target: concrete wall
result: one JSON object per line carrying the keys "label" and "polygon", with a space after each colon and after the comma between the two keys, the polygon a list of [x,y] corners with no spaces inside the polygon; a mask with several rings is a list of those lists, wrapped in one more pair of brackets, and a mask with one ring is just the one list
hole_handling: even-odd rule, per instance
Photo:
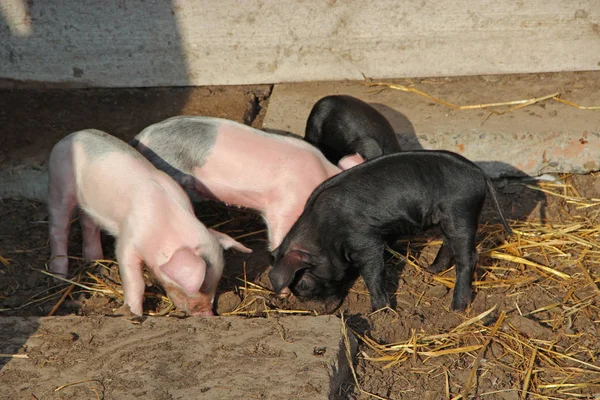
{"label": "concrete wall", "polygon": [[600,70],[600,2],[596,0],[383,0],[373,1],[351,0],[146,0],[99,1],[95,0],[0,0],[0,79],[43,81],[62,85],[121,87],[273,83],[303,81],[375,78],[466,75],[586,70]]}

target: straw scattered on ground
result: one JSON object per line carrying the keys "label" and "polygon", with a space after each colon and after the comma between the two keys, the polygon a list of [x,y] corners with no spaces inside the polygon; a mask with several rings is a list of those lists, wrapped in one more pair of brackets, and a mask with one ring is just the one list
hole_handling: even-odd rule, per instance
{"label": "straw scattered on ground", "polygon": [[[355,334],[360,342],[358,362],[371,365],[383,374],[388,372],[443,377],[447,399],[496,398],[499,394],[513,392],[520,398],[560,399],[573,398],[589,398],[600,391],[600,333],[600,198],[583,198],[574,187],[566,182],[568,176],[557,182],[543,182],[530,187],[558,200],[560,221],[535,222],[527,221],[510,221],[515,235],[507,239],[501,224],[488,224],[480,226],[478,243],[479,265],[473,284],[478,297],[501,292],[505,301],[503,307],[492,305],[481,312],[462,314],[463,321],[449,328],[412,329],[402,340],[384,343],[371,336],[370,332],[353,330],[352,325],[344,325],[344,335]],[[53,302],[52,315],[64,301],[81,293],[109,298],[122,303],[122,288],[115,261],[99,260],[93,265],[102,273],[91,273],[89,265],[72,256],[73,261],[80,263],[73,279],[62,279],[65,283],[57,290],[47,290],[28,300],[22,307],[41,302]],[[315,310],[281,308],[272,291],[264,286],[247,280],[245,269],[235,288],[240,303],[221,315],[249,317],[288,314],[316,315]],[[412,251],[405,255],[388,248],[391,264],[404,260],[406,273],[413,273],[429,284],[440,284],[450,289],[454,288],[453,268],[436,275],[427,271],[413,251],[440,245],[440,240],[417,240],[410,243]],[[180,315],[159,287],[153,286],[146,294],[156,305],[150,315]],[[480,381],[499,370],[512,377],[512,385],[496,390],[481,390]],[[366,398],[390,398],[364,388],[367,377],[353,368],[357,393]],[[527,292],[545,292],[552,300],[531,310],[523,305]],[[460,378],[446,365],[466,365],[468,373]],[[413,297],[415,307],[425,300],[423,293],[414,292]],[[354,288],[351,293],[367,296],[366,291]]]}
{"label": "straw scattered on ground", "polygon": [[[494,394],[477,391],[477,377],[489,375],[496,367],[519,378],[518,387],[505,390],[518,392],[521,399],[528,398],[591,398],[593,393],[600,393],[600,355],[599,351],[600,303],[600,229],[598,199],[581,198],[573,186],[566,184],[547,183],[533,188],[564,200],[564,204],[580,209],[597,208],[590,216],[572,216],[565,211],[563,223],[514,222],[512,226],[515,234],[508,242],[497,243],[503,229],[500,224],[483,226],[481,230],[479,276],[474,282],[475,289],[482,295],[487,291],[507,287],[506,297],[515,299],[514,308],[497,312],[494,306],[450,329],[438,332],[413,332],[404,340],[393,343],[379,343],[368,336],[357,334],[366,349],[362,353],[363,359],[378,366],[383,370],[392,369],[418,358],[425,367],[431,359],[443,357],[466,358],[471,366],[467,382],[454,382],[456,386],[462,386],[460,391],[447,388],[448,398],[465,399],[476,393],[482,398]],[[518,299],[534,285],[553,295],[564,294],[559,300],[526,312],[519,307]],[[417,265],[417,260],[410,257],[405,262],[434,281],[453,289],[454,279],[447,276],[450,270],[438,275],[432,275]],[[585,331],[574,328],[576,319],[592,325]],[[525,328],[530,320],[541,332],[532,332]],[[428,374],[447,373],[439,367]],[[433,241],[421,245],[425,247],[441,243]],[[489,355],[491,346],[495,347],[494,355]]]}
{"label": "straw scattered on ground", "polygon": [[484,117],[484,121],[488,119],[491,115],[499,115],[509,113],[544,101],[551,100],[582,110],[600,110],[600,106],[593,105],[591,106],[584,106],[568,100],[562,99],[560,91],[533,98],[491,103],[487,103],[466,105],[458,105],[441,99],[413,87],[397,84],[382,82],[376,82],[366,79],[364,83],[367,87],[377,87],[406,92],[413,93],[426,98],[434,102],[455,110],[466,110],[483,109],[487,110],[486,116]]}

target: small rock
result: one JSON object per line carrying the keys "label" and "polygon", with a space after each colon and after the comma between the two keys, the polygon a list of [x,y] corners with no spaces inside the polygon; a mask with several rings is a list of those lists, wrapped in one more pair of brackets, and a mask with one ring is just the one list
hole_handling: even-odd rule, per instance
{"label": "small rock", "polygon": [[511,325],[520,333],[530,338],[546,339],[552,335],[551,329],[544,327],[538,323],[531,319],[518,315],[513,315],[507,322]]}
{"label": "small rock", "polygon": [[445,296],[448,292],[448,288],[444,285],[440,284],[428,288],[425,294],[426,297],[435,298],[441,298]]}
{"label": "small rock", "polygon": [[425,392],[424,397],[423,395],[424,400],[435,400],[439,399],[444,398],[445,395],[440,391],[433,391],[429,390]]}
{"label": "small rock", "polygon": [[503,400],[519,400],[519,398],[518,391],[516,390],[512,391],[502,392],[498,392],[499,396],[502,397]]}
{"label": "small rock", "polygon": [[14,308],[19,306],[23,304],[24,303],[24,299],[23,299],[18,296],[10,296],[3,301],[3,306],[9,308]]}
{"label": "small rock", "polygon": [[501,77],[498,75],[485,75],[481,77],[484,81],[491,83],[495,83],[500,81]]}
{"label": "small rock", "polygon": [[219,295],[217,303],[217,314],[221,314],[232,311],[240,304],[241,300],[239,296],[233,292],[229,291]]}
{"label": "small rock", "polygon": [[32,271],[28,276],[26,281],[26,285],[30,288],[34,288],[39,286],[42,285],[45,279],[45,275],[41,274],[36,271]]}

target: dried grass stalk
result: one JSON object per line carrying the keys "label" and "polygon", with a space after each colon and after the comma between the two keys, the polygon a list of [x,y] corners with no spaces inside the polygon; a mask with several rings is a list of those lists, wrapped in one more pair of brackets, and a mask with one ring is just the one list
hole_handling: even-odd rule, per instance
{"label": "dried grass stalk", "polygon": [[564,104],[583,110],[599,110],[600,106],[582,106],[576,103],[570,101],[564,100],[560,98],[560,92],[553,93],[534,98],[508,101],[502,102],[466,105],[457,105],[438,98],[424,92],[415,88],[403,85],[381,82],[374,82],[370,80],[365,80],[364,85],[370,87],[384,87],[390,89],[413,93],[419,95],[437,103],[456,110],[463,110],[486,109],[493,107],[502,107],[513,106],[508,109],[500,111],[494,110],[490,110],[486,119],[492,114],[504,114],[535,104],[539,102],[551,99]]}

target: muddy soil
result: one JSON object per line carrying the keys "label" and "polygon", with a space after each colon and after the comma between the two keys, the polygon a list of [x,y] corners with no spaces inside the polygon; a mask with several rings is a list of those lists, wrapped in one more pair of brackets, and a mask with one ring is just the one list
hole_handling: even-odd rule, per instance
{"label": "muddy soil", "polygon": [[[600,343],[597,287],[590,285],[574,288],[551,285],[552,277],[545,275],[527,286],[487,285],[478,289],[472,305],[465,314],[449,311],[452,290],[425,270],[435,256],[436,244],[422,245],[435,238],[435,231],[417,240],[399,241],[393,248],[404,254],[410,251],[416,264],[405,263],[402,257],[388,255],[389,291],[395,293],[392,310],[370,314],[368,294],[362,280],[358,279],[344,298],[317,302],[278,298],[271,293],[267,275],[269,263],[264,223],[254,212],[204,202],[196,207],[197,216],[208,226],[214,225],[255,250],[251,256],[227,253],[227,263],[217,297],[217,314],[263,318],[277,314],[277,310],[291,310],[298,314],[330,314],[343,315],[353,332],[373,342],[360,341],[358,356],[354,363],[360,387],[349,383],[342,395],[352,398],[370,398],[366,392],[390,399],[442,399],[459,395],[468,379],[478,352],[432,356],[423,355],[399,356],[395,366],[377,360],[377,345],[408,341],[414,335],[433,335],[447,333],[469,318],[497,306],[486,323],[492,326],[502,311],[506,313],[505,329],[515,329],[524,337],[561,349],[582,347],[574,355],[600,370],[597,350]],[[41,159],[56,140],[74,130],[91,127],[104,129],[126,139],[133,137],[144,126],[175,114],[196,114],[220,116],[259,126],[268,100],[269,87],[223,88],[111,90],[10,90],[0,92],[0,124],[3,128],[0,147],[8,150],[0,161],[6,165],[24,158]],[[0,209],[0,316],[15,316],[78,315],[115,318],[122,303],[118,297],[76,286],[61,303],[60,297],[69,283],[54,285],[41,272],[49,256],[46,209],[44,203],[2,198]],[[598,206],[578,209],[561,198],[527,187],[523,182],[504,180],[496,183],[505,215],[512,221],[527,221],[554,224],[580,220],[598,223]],[[510,400],[520,398],[526,371],[515,354],[514,361],[507,360],[506,349],[491,344],[476,383],[480,398]],[[84,261],[74,260],[71,269],[88,285],[99,288],[87,272],[118,285],[116,266],[106,261],[100,269]],[[552,324],[552,310],[536,311],[550,303],[564,303],[575,294],[579,299],[590,298],[585,311],[572,314],[569,319]],[[583,197],[600,198],[600,184],[597,175],[566,177]],[[171,312],[160,287],[149,286],[144,306],[146,313],[163,314]],[[548,388],[544,393],[555,398],[581,397],[591,399],[600,388],[586,384],[564,391]],[[483,244],[478,251],[485,253],[487,247],[503,243],[507,233],[483,229],[478,238]],[[133,371],[154,361],[150,352],[117,360]],[[81,237],[78,225],[73,223],[69,254],[81,258]],[[57,359],[72,352],[70,340],[55,340],[50,350]],[[482,224],[498,224],[498,218],[490,204],[486,204],[481,220]],[[508,264],[483,255],[479,263],[486,268],[509,268]],[[14,386],[22,383],[22,376],[4,375],[0,369],[0,385]],[[113,241],[106,235],[103,239],[106,259],[114,260]],[[591,262],[585,266],[597,283],[600,274],[600,265]],[[532,385],[551,372],[541,368],[532,372]],[[579,382],[599,381],[599,374],[581,375]],[[477,337],[464,336],[460,345],[478,344]],[[252,358],[241,354],[238,362],[253,364]],[[554,265],[558,269],[574,275],[569,266]],[[573,375],[581,364],[573,363],[567,367]],[[158,394],[145,393],[144,398],[168,398]],[[0,345],[0,353],[17,351]],[[557,373],[554,380],[559,384],[565,375]],[[587,255],[599,252],[595,247]],[[483,267],[476,273],[482,278]],[[452,278],[452,271],[443,276]]]}

